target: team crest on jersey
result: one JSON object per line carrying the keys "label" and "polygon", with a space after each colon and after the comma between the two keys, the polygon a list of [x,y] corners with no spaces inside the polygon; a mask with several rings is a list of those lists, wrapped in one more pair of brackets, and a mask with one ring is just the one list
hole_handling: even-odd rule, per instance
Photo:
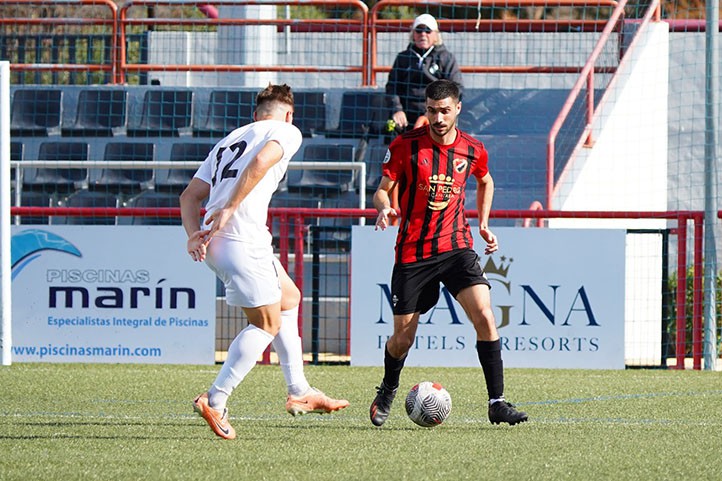
{"label": "team crest on jersey", "polygon": [[391,157],[390,149],[389,151],[388,148],[384,157],[383,162],[385,164],[389,162]]}
{"label": "team crest on jersey", "polygon": [[453,161],[454,170],[458,173],[462,173],[467,169],[468,165],[468,159],[456,158]]}
{"label": "team crest on jersey", "polygon": [[454,181],[453,177],[442,174],[429,176],[428,197],[428,206],[430,210],[437,211],[445,209],[448,205],[453,195],[458,195],[460,191],[459,187],[454,188]]}

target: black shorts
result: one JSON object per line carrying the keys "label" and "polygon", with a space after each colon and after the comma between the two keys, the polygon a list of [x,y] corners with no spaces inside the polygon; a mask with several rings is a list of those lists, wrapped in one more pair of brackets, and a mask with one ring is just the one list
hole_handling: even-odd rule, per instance
{"label": "black shorts", "polygon": [[391,286],[393,311],[394,315],[407,314],[418,312],[425,313],[437,304],[439,297],[440,284],[442,282],[455,299],[460,291],[467,287],[478,284],[490,285],[481,268],[478,255],[473,249],[462,249],[443,253],[433,258],[413,263],[394,265]]}

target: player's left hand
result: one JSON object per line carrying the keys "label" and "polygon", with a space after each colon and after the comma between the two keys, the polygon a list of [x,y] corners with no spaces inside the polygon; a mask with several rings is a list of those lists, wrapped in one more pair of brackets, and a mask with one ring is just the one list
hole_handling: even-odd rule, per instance
{"label": "player's left hand", "polygon": [[486,245],[484,253],[488,255],[498,250],[499,247],[497,238],[490,229],[486,226],[479,226],[479,233],[486,243]]}
{"label": "player's left hand", "polygon": [[200,262],[205,260],[208,240],[210,239],[209,235],[209,231],[204,231],[200,230],[193,233],[187,240],[187,250],[189,254],[194,261]]}

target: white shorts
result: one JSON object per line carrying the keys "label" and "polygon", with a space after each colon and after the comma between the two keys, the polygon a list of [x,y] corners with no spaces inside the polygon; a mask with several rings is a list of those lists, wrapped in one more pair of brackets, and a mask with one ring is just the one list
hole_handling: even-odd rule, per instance
{"label": "white shorts", "polygon": [[281,299],[281,289],[279,273],[282,268],[280,263],[275,256],[271,245],[260,246],[233,240],[215,235],[209,244],[205,262],[225,285],[226,293],[226,300],[229,305],[252,308],[278,303]]}

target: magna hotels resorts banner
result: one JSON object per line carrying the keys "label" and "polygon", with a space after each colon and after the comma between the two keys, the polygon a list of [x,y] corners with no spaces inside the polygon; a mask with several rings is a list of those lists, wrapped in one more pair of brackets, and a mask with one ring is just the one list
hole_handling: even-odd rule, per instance
{"label": "magna hotels resorts banner", "polygon": [[[599,229],[600,230],[495,228],[501,249],[490,256],[483,255],[484,242],[473,227],[474,244],[491,285],[492,305],[501,341],[505,366],[511,367],[624,369],[625,230]],[[352,232],[351,365],[383,365],[384,344],[393,331],[390,288],[396,228],[375,231],[373,226],[354,226]],[[414,344],[406,362],[406,366],[478,366],[475,331],[460,306],[443,287],[437,305],[421,317]]]}

